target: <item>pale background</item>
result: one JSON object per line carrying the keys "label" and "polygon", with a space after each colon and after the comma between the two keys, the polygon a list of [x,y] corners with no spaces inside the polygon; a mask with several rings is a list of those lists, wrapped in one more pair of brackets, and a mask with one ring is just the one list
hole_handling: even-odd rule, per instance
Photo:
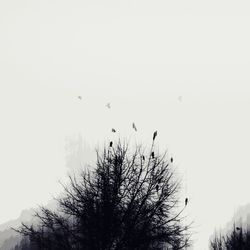
{"label": "pale background", "polygon": [[[46,202],[62,190],[57,180],[64,180],[68,170],[65,161],[65,138],[76,137],[81,134],[84,141],[92,148],[118,136],[131,138],[139,142],[150,143],[153,131],[157,129],[159,134],[158,141],[161,150],[167,149],[174,158],[176,166],[187,178],[185,191],[190,199],[188,210],[190,217],[195,220],[195,249],[199,250],[208,249],[208,238],[216,227],[223,226],[233,215],[238,205],[249,203],[250,145],[250,64],[249,1],[155,1],[65,0],[56,1],[46,0],[0,0],[0,205],[0,223],[17,217],[22,210]],[[136,123],[138,130],[136,134],[131,128],[132,121]],[[110,131],[113,126],[119,131],[119,135],[113,135]],[[104,105],[110,101],[112,107],[109,111]],[[82,100],[77,99],[78,94],[82,96]]]}

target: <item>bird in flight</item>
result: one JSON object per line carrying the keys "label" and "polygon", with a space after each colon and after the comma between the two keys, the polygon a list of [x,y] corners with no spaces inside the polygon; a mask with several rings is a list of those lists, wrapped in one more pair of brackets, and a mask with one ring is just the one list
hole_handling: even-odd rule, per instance
{"label": "bird in flight", "polygon": [[110,109],[111,108],[111,104],[109,102],[108,104],[107,102],[106,107]]}
{"label": "bird in flight", "polygon": [[113,142],[111,140],[109,146],[112,147],[113,146]]}
{"label": "bird in flight", "polygon": [[153,134],[153,141],[154,141],[157,135],[157,131],[156,130]]}
{"label": "bird in flight", "polygon": [[188,198],[186,198],[185,201],[185,206],[187,206],[188,202]]}
{"label": "bird in flight", "polygon": [[116,131],[113,127],[111,131],[114,133],[116,132]]}
{"label": "bird in flight", "polygon": [[137,133],[137,129],[135,123],[133,121],[132,126],[132,127]]}

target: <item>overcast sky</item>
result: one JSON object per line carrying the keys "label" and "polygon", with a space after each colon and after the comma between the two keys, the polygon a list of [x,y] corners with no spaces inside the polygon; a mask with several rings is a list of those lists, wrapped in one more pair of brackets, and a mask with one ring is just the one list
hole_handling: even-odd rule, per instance
{"label": "overcast sky", "polygon": [[[159,134],[158,141],[161,150],[168,149],[181,173],[187,173],[186,192],[190,199],[188,212],[195,221],[195,250],[208,249],[208,238],[214,229],[224,225],[232,216],[237,206],[250,202],[249,190],[250,148],[250,70],[249,2],[245,1],[158,1],[62,0],[58,1],[44,0],[0,1],[0,196],[0,223],[17,217],[22,210],[48,201],[55,194],[61,190],[58,180],[64,179],[68,170],[65,161],[65,138],[73,138],[81,134],[84,141],[93,148],[114,137],[110,132],[112,126],[118,130],[120,136],[147,143],[151,142],[153,131],[157,129]],[[133,132],[130,125],[134,121],[138,128],[138,133]],[[110,101],[112,107],[109,111],[104,105]],[[83,100],[77,99],[80,94]]]}

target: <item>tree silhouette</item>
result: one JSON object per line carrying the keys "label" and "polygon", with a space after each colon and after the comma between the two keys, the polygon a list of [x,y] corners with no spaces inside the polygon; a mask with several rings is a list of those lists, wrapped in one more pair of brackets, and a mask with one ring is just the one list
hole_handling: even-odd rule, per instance
{"label": "tree silhouette", "polygon": [[[32,226],[24,224],[17,230],[39,249],[58,250],[84,249],[89,250],[134,250],[161,249],[166,246],[170,249],[183,249],[189,245],[190,234],[186,230],[190,227],[183,224],[184,217],[182,215],[185,206],[180,208],[178,204],[178,198],[180,183],[175,176],[173,164],[169,164],[166,153],[161,155],[154,150],[154,139],[151,148],[147,150],[141,146],[129,149],[129,145],[120,141],[113,143],[112,147],[106,147],[101,154],[97,150],[97,160],[95,169],[83,170],[80,176],[69,176],[70,184],[64,186],[64,196],[58,199],[58,210],[53,211],[43,207],[35,216],[38,222]],[[151,156],[154,151],[154,157]]]}
{"label": "tree silhouette", "polygon": [[31,243],[27,237],[26,237],[24,238],[23,238],[19,244],[12,249],[13,250],[39,250],[39,249],[36,245],[35,243]]}
{"label": "tree silhouette", "polygon": [[222,237],[220,233],[219,237],[216,233],[214,237],[210,242],[210,249],[215,250],[221,250],[225,249],[224,246],[224,237]]}
{"label": "tree silhouette", "polygon": [[219,236],[215,235],[215,236],[210,242],[210,248],[214,250],[249,250],[250,248],[250,234],[249,230],[243,230],[242,227],[236,227],[234,226],[231,232],[230,231],[227,235],[221,236],[222,235]]}

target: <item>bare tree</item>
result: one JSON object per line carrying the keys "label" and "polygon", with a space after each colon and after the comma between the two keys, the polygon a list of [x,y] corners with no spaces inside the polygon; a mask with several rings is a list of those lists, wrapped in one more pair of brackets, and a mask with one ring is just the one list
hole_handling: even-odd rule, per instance
{"label": "bare tree", "polygon": [[173,167],[166,155],[155,152],[154,139],[151,148],[147,150],[141,146],[129,149],[129,145],[119,141],[104,149],[101,154],[97,151],[96,167],[82,172],[80,176],[69,176],[70,184],[64,186],[64,197],[58,199],[59,209],[55,212],[42,207],[40,212],[36,214],[39,223],[33,226],[23,225],[18,231],[29,238],[31,242],[35,242],[39,249],[57,249],[116,250],[131,250],[162,249],[166,246],[170,249],[183,249],[188,246],[190,236],[187,232],[188,226],[183,224],[184,220],[182,213],[186,206],[179,207],[178,198],[180,183],[177,179]]}

